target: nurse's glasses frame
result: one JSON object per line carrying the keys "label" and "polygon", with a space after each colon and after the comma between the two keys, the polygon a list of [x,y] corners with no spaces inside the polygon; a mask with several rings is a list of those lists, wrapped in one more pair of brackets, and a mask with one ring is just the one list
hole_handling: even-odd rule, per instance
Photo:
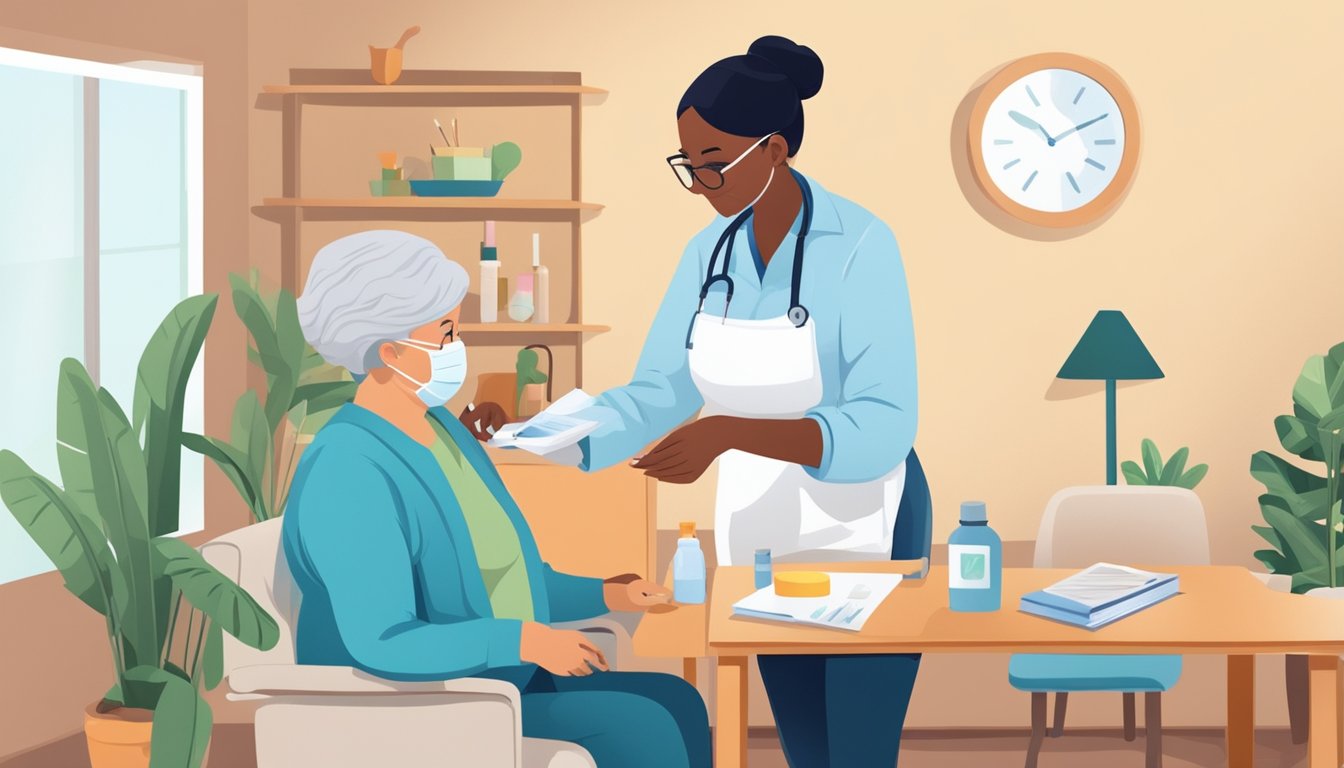
{"label": "nurse's glasses frame", "polygon": [[698,166],[691,166],[689,158],[684,152],[667,157],[666,161],[684,188],[691,189],[697,179],[706,189],[717,190],[724,185],[724,174],[735,166],[751,152],[778,132],[772,132],[753,143],[735,159],[728,163],[713,162]]}

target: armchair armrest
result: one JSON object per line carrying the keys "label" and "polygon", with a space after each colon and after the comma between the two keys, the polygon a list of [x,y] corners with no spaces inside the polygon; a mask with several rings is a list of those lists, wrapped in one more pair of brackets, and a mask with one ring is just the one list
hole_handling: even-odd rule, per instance
{"label": "armchair armrest", "polygon": [[233,669],[227,677],[232,693],[250,697],[295,695],[304,696],[331,694],[462,694],[478,698],[491,696],[505,699],[515,710],[520,704],[519,692],[515,686],[504,681],[481,678],[463,678],[439,681],[396,681],[385,679],[351,667],[314,665],[278,664],[249,666]]}
{"label": "armchair armrest", "polygon": [[280,768],[297,765],[321,765],[327,768],[360,768],[371,765],[440,765],[450,744],[456,764],[493,768],[523,768],[525,757],[520,694],[515,686],[505,681],[479,678],[407,682],[388,680],[350,667],[280,664],[239,667],[229,673],[230,700],[258,702],[254,728],[259,768]]}
{"label": "armchair armrest", "polygon": [[604,643],[603,651],[607,654],[610,665],[613,670],[618,668],[633,656],[632,641],[634,630],[643,614],[627,612],[612,612],[600,616],[576,621],[556,623],[551,625],[555,629],[575,630],[595,635],[607,635],[611,638],[608,643]]}

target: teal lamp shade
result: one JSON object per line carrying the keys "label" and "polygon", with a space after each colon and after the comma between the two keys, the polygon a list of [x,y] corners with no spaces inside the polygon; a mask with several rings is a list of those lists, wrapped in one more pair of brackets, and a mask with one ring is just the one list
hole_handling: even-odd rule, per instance
{"label": "teal lamp shade", "polygon": [[1107,466],[1107,484],[1117,484],[1116,431],[1116,380],[1142,380],[1163,378],[1164,374],[1122,311],[1104,310],[1098,312],[1057,374],[1058,378],[1074,380],[1101,380],[1106,382]]}
{"label": "teal lamp shade", "polygon": [[1098,312],[1059,371],[1057,378],[1075,380],[1142,380],[1163,378],[1164,374],[1124,314],[1115,310],[1103,310]]}

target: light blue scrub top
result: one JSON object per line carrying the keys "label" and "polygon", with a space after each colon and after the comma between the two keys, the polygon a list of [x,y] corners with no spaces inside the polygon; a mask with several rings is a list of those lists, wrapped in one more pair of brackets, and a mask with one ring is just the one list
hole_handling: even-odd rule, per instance
{"label": "light blue scrub top", "polygon": [[[917,422],[917,383],[914,337],[908,289],[899,249],[890,228],[870,212],[794,171],[812,189],[813,221],[806,241],[800,298],[815,325],[823,388],[822,401],[806,414],[821,426],[824,446],[820,467],[804,467],[814,478],[832,482],[865,482],[883,477],[903,461],[913,446]],[[606,391],[580,416],[600,421],[602,426],[582,442],[584,470],[597,470],[629,459],[694,415],[705,404],[689,373],[686,337],[715,243],[732,219],[719,216],[689,242],[653,322],[630,384]],[[784,316],[789,308],[795,243],[802,212],[762,273],[749,219],[736,237],[730,272],[736,290],[727,315],[735,319],[766,319]],[[716,282],[705,304],[706,318],[724,314],[724,286]],[[724,254],[720,254],[715,273],[722,269]]]}

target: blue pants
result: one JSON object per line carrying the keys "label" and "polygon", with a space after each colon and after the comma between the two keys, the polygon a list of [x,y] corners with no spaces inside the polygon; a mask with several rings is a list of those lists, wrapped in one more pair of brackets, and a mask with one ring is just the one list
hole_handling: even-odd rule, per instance
{"label": "blue pants", "polygon": [[710,768],[712,760],[707,709],[698,691],[683,679],[667,674],[635,672],[596,672],[586,677],[558,677],[540,669],[521,691],[523,736],[575,742],[588,750],[600,768]]}
{"label": "blue pants", "polygon": [[786,758],[792,768],[891,768],[897,764],[902,728],[920,660],[919,654],[886,654],[878,655],[759,655],[758,662]]}

